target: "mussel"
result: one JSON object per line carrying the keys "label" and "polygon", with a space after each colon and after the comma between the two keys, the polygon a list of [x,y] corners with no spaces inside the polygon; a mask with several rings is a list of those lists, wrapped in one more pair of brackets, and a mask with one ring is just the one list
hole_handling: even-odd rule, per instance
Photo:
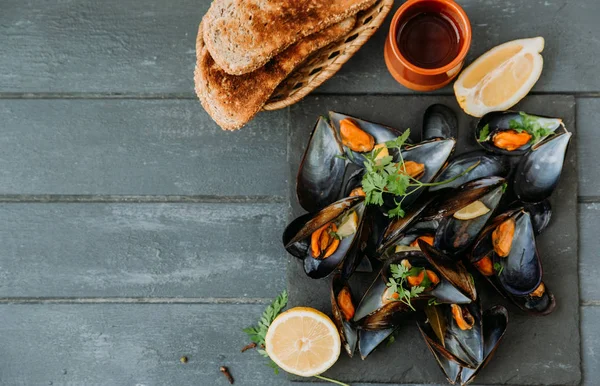
{"label": "mussel", "polygon": [[338,329],[342,343],[342,345],[350,357],[352,357],[356,348],[358,341],[358,332],[352,321],[354,316],[356,303],[349,285],[342,277],[341,273],[337,271],[332,277],[330,293],[333,319]]}
{"label": "mussel", "polygon": [[431,306],[425,308],[426,320],[417,324],[428,347],[451,384],[459,383],[465,385],[471,382],[483,367],[489,362],[503,337],[508,323],[508,314],[505,308],[501,306],[495,306],[481,313],[479,302],[474,302],[468,305],[459,305],[455,304]]}
{"label": "mussel", "polygon": [[440,139],[457,138],[458,132],[458,118],[452,109],[445,105],[441,104],[435,104],[428,107],[425,112],[424,115],[422,131],[422,141],[434,139]]}
{"label": "mussel", "polygon": [[305,273],[310,277],[317,279],[327,276],[339,267],[345,278],[349,277],[360,261],[358,257],[363,255],[359,252],[365,240],[361,239],[365,209],[364,198],[359,196],[342,199],[326,207],[317,213],[304,215],[291,222],[284,232],[283,239],[284,246],[288,252],[298,258],[303,260]]}
{"label": "mussel", "polygon": [[509,207],[510,210],[523,209],[529,213],[533,228],[536,236],[540,235],[547,227],[549,225],[552,215],[552,210],[550,202],[547,199],[537,203],[525,203],[518,201],[513,202]]}
{"label": "mussel", "polygon": [[554,309],[556,304],[553,294],[542,281],[543,271],[540,257],[536,246],[534,230],[529,213],[523,209],[517,209],[505,213],[497,217],[482,232],[475,243],[468,260],[478,269],[501,294],[510,299],[520,308],[533,314],[544,315],[551,313]]}
{"label": "mussel", "polygon": [[320,116],[311,135],[299,168],[296,181],[296,190],[299,203],[306,211],[315,212],[336,201],[342,186],[346,166],[346,162],[343,158],[344,151],[337,139],[335,131],[324,118]]}
{"label": "mussel", "polygon": [[516,168],[514,180],[514,191],[516,195],[521,201],[535,203],[542,201],[551,195],[558,183],[561,174],[568,145],[572,134],[564,129],[545,140],[534,145],[531,148],[523,157]]}
{"label": "mussel", "polygon": [[[441,303],[458,303],[463,304],[470,303],[478,297],[471,276],[460,262],[456,263],[422,240],[418,240],[421,251],[407,251],[398,253],[386,260],[379,274],[363,297],[355,312],[354,320],[361,329],[370,330],[378,330],[394,328],[402,317],[402,313],[410,312],[423,307],[431,299]],[[401,296],[401,293],[414,292],[418,286],[416,296]]]}
{"label": "mussel", "polygon": [[521,112],[508,111],[504,112],[492,112],[483,116],[478,123],[475,132],[475,138],[482,147],[489,151],[500,154],[515,155],[522,155],[533,146],[548,137],[557,129],[564,126],[561,119],[531,115]]}
{"label": "mussel", "polygon": [[510,171],[510,166],[508,160],[504,156],[488,153],[484,151],[474,151],[472,152],[464,153],[452,159],[436,178],[434,182],[446,181],[460,175],[472,166],[473,168],[467,173],[450,182],[440,185],[430,187],[429,191],[435,191],[453,189],[466,183],[480,178],[496,176],[503,177],[507,177]]}
{"label": "mussel", "polygon": [[485,226],[500,202],[505,189],[505,179],[498,177],[489,177],[466,183],[451,193],[439,204],[438,214],[444,214],[435,233],[435,247],[447,254],[452,255],[460,254],[470,247],[480,232]]}
{"label": "mussel", "polygon": [[330,111],[329,116],[331,124],[336,131],[340,139],[344,150],[350,162],[363,166],[364,162],[364,153],[370,152],[378,146],[382,146],[385,142],[393,140],[400,136],[402,133],[390,127],[367,121],[347,115]]}

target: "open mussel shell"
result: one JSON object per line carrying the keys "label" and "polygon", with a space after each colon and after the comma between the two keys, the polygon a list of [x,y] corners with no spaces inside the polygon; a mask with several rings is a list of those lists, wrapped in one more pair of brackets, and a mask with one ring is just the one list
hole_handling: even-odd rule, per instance
{"label": "open mussel shell", "polygon": [[436,191],[456,188],[466,183],[480,178],[496,176],[503,177],[507,177],[510,171],[510,166],[507,158],[503,156],[495,154],[491,154],[484,151],[474,151],[462,154],[452,159],[436,178],[434,182],[446,181],[460,175],[472,166],[473,168],[469,172],[448,183],[430,187],[429,191],[433,192]]}
{"label": "open mussel shell", "polygon": [[[474,317],[475,322],[473,329],[464,331],[457,327],[451,314],[450,306],[444,305],[429,307],[426,313],[428,318],[427,323],[422,322],[418,323],[419,328],[426,343],[450,383],[464,385],[469,384],[491,359],[504,335],[508,324],[508,312],[503,306],[494,306],[482,313],[477,302],[468,306],[468,310]],[[441,334],[444,338],[443,343],[440,338]]]}
{"label": "open mussel shell", "polygon": [[458,132],[458,119],[454,111],[446,105],[440,104],[435,104],[428,107],[424,114],[422,133],[422,141],[440,138],[442,139],[457,138]]}
{"label": "open mussel shell", "polygon": [[348,319],[340,307],[338,300],[338,296],[343,289],[347,295],[349,293],[350,301],[354,307],[356,304],[352,295],[352,292],[347,282],[342,277],[341,273],[339,272],[333,275],[330,289],[333,320],[338,329],[342,343],[342,345],[350,357],[352,357],[355,351],[358,341],[358,332],[353,323],[352,318]]}
{"label": "open mussel shell", "polygon": [[298,200],[302,207],[309,212],[317,211],[336,201],[340,191],[344,177],[346,162],[342,157],[344,152],[334,130],[324,118],[320,117],[315,126],[304,154],[297,174],[296,189]]}
{"label": "open mussel shell", "polygon": [[[309,277],[316,279],[326,277],[339,266],[348,278],[356,262],[356,257],[359,253],[365,208],[364,197],[348,197],[334,203],[314,214],[304,215],[290,223],[284,232],[283,242],[287,252],[304,261],[304,270]],[[340,219],[351,211],[355,211],[358,218],[358,224],[356,232],[340,241],[334,253],[325,258],[317,258],[313,256],[310,246],[312,234],[320,228],[329,223]]]}
{"label": "open mussel shell", "polygon": [[534,232],[536,236],[540,235],[547,227],[549,225],[552,215],[552,210],[550,202],[547,199],[537,203],[524,203],[517,201],[513,203],[509,206],[510,209],[515,210],[523,209],[529,213],[531,221],[533,226]]}
{"label": "open mussel shell", "polygon": [[404,236],[407,231],[413,228],[413,226],[419,219],[422,213],[430,206],[435,197],[431,196],[430,197],[422,198],[416,202],[408,209],[403,217],[398,217],[389,222],[383,233],[381,241],[378,245],[377,250],[377,256],[380,258],[397,244]]}
{"label": "open mussel shell", "polygon": [[[448,138],[450,139],[436,139],[423,142],[413,145],[407,145],[402,151],[402,157],[404,162],[408,161],[412,161],[417,163],[424,164],[425,168],[424,174],[417,179],[423,183],[428,183],[433,181],[442,169],[453,152],[456,144],[456,139]],[[410,207],[425,190],[422,187],[419,191],[412,193],[417,187],[407,189],[408,196],[404,197],[403,205],[404,209]]]}
{"label": "open mussel shell", "polygon": [[[509,155],[522,155],[528,151],[534,144],[530,142],[514,150],[508,150],[498,147],[494,143],[494,136],[503,131],[511,130],[511,120],[522,125],[523,119],[521,113],[513,111],[506,111],[504,112],[492,112],[484,115],[478,122],[475,132],[475,138],[483,148],[494,153]],[[529,119],[535,119],[541,127],[554,131],[563,125],[562,120],[558,118],[554,118],[538,116],[528,115]],[[488,134],[484,140],[483,136],[482,132],[487,125]]]}
{"label": "open mussel shell", "polygon": [[508,312],[503,306],[494,306],[483,312],[482,322],[483,340],[484,359],[483,360],[476,369],[463,368],[461,372],[460,381],[460,385],[466,385],[473,381],[477,375],[489,362],[492,358],[500,342],[504,336],[508,323]]}
{"label": "open mussel shell", "polygon": [[[439,302],[463,304],[468,303],[477,299],[477,293],[473,278],[461,261],[457,262],[434,247],[419,239],[418,243],[421,250],[426,259],[436,272],[440,274],[442,279],[440,283],[430,294],[436,298]],[[445,286],[446,281],[449,284],[447,289]]]}
{"label": "open mussel shell", "polygon": [[[473,196],[463,195],[452,195],[456,198],[454,204],[462,202],[462,207],[456,206],[458,209],[451,214],[450,213],[441,220],[436,232],[434,245],[443,252],[450,255],[457,255],[467,250],[472,244],[486,225],[500,202],[505,189],[504,184],[505,179],[494,179],[493,177],[484,179],[488,182],[486,189],[476,189],[482,194]],[[479,201],[488,208],[488,212],[476,217],[469,219],[462,219],[456,218],[453,214],[475,201]],[[465,196],[474,200],[466,201]],[[458,191],[462,191],[459,187]]]}
{"label": "open mussel shell", "polygon": [[[536,315],[545,315],[553,311],[555,304],[554,296],[545,285],[541,287],[543,272],[540,258],[536,246],[533,226],[528,212],[523,209],[517,209],[503,214],[495,218],[489,226],[484,230],[475,243],[469,259],[500,293],[511,300],[522,309]],[[509,253],[506,257],[500,257],[494,248],[493,234],[498,227],[510,219],[514,220],[515,227]],[[493,264],[493,269],[487,273],[482,268],[484,259],[490,259],[489,265]],[[540,296],[534,296],[539,288],[546,288]]]}
{"label": "open mussel shell", "polygon": [[[403,133],[393,128],[376,123],[367,121],[344,114],[331,111],[329,113],[329,117],[331,124],[340,138],[340,122],[345,119],[351,119],[360,129],[369,134],[374,138],[376,144],[384,143],[395,139]],[[363,154],[359,152],[356,152],[342,145],[346,154],[347,154],[349,161],[359,165],[363,167],[365,159]]]}
{"label": "open mussel shell", "polygon": [[556,306],[556,300],[554,295],[548,287],[548,286],[544,284],[545,290],[542,296],[536,296],[528,295],[519,297],[517,296],[506,295],[510,300],[522,310],[536,316],[544,316],[553,312]]}
{"label": "open mussel shell", "polygon": [[387,340],[390,335],[392,335],[397,328],[393,326],[393,328],[384,329],[380,330],[366,330],[362,329],[358,331],[359,339],[358,345],[361,358],[363,361],[370,354],[382,343]]}
{"label": "open mussel shell", "polygon": [[551,195],[558,183],[561,174],[566,153],[572,134],[564,129],[562,132],[558,133],[535,145],[523,156],[516,169],[514,180],[514,191],[516,195],[521,201],[534,203],[542,201]]}
{"label": "open mussel shell", "polygon": [[[484,350],[481,307],[479,302],[472,302],[471,304],[459,306],[466,310],[473,318],[473,323],[470,329],[463,330],[458,325],[453,316],[452,309],[452,305],[447,304],[434,306],[427,306],[425,313],[428,321],[417,324],[427,344],[433,352],[435,348],[435,356],[440,355],[446,359],[454,362],[461,366],[476,369],[483,360],[484,356]],[[447,374],[449,379],[454,374]],[[441,366],[445,372],[444,366]]]}

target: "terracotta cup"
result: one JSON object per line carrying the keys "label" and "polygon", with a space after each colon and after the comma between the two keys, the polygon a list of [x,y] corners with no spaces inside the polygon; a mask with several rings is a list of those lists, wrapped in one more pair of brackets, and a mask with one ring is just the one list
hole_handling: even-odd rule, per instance
{"label": "terracotta cup", "polygon": [[[472,35],[470,23],[465,11],[453,0],[407,0],[397,11],[392,20],[384,51],[385,60],[388,70],[396,80],[407,88],[419,91],[432,91],[443,87],[452,81],[462,69],[466,55],[470,47]],[[422,68],[412,63],[403,56],[397,42],[399,30],[409,19],[424,12],[440,12],[452,20],[455,27],[459,29],[461,39],[457,56],[449,63],[439,68]]]}

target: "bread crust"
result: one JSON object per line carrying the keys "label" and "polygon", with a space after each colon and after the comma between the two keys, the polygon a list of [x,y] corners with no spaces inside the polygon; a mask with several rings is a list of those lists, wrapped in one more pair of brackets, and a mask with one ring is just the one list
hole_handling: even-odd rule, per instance
{"label": "bread crust", "polygon": [[314,52],[341,38],[354,28],[356,17],[349,17],[343,21],[305,38],[285,50],[260,68],[250,73],[238,76],[228,74],[213,60],[203,40],[202,27],[203,21],[200,25],[196,44],[197,54],[197,62],[195,72],[195,90],[204,108],[220,127],[226,130],[235,130],[240,128],[253,118],[267,101],[279,84],[296,68]]}
{"label": "bread crust", "polygon": [[375,4],[376,0],[214,0],[205,16],[203,26],[203,35],[204,43],[217,65],[229,74],[240,75],[253,71],[264,65],[273,57],[304,37],[313,34]]}

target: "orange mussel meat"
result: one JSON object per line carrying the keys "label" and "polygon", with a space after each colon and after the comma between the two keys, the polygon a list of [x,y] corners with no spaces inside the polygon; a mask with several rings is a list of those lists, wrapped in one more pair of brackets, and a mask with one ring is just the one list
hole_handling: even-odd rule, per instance
{"label": "orange mussel meat", "polygon": [[419,163],[412,161],[405,161],[403,165],[403,169],[401,169],[400,173],[405,174],[413,178],[417,178],[423,175],[425,171],[425,165],[421,163]]}
{"label": "orange mussel meat", "polygon": [[510,252],[514,235],[515,229],[515,219],[509,218],[503,222],[493,231],[492,236],[492,241],[494,249],[497,254],[502,257],[506,257]]}
{"label": "orange mussel meat", "polygon": [[545,291],[545,286],[543,282],[541,282],[539,286],[530,294],[530,296],[537,297],[541,297],[544,295]]}
{"label": "orange mussel meat", "polygon": [[348,287],[344,287],[337,295],[337,302],[345,320],[351,320],[353,317],[355,312],[355,308],[352,302],[352,299],[350,291]]}
{"label": "orange mussel meat", "polygon": [[418,241],[421,240],[422,240],[428,244],[433,246],[434,241],[434,237],[429,235],[418,236],[410,245],[412,247],[419,247]]}
{"label": "orange mussel meat", "polygon": [[340,134],[343,145],[356,152],[368,152],[374,149],[375,143],[374,137],[361,129],[350,119],[347,118],[340,121]]}
{"label": "orange mussel meat", "polygon": [[524,131],[520,132],[520,133],[514,130],[505,130],[507,131],[502,131],[494,135],[493,142],[496,147],[510,151],[513,151],[521,147],[526,144],[531,140],[532,136],[528,133]]}
{"label": "orange mussel meat", "polygon": [[440,280],[437,274],[434,272],[430,270],[422,270],[415,276],[408,276],[407,279],[408,282],[411,287],[418,286],[422,283],[424,279],[426,274],[428,278],[431,283],[431,286],[434,286],[438,284]]}
{"label": "orange mussel meat", "polygon": [[338,231],[337,230],[337,226],[333,223],[328,223],[323,226],[312,233],[311,238],[311,250],[313,257],[318,258],[326,258],[332,255],[337,249],[341,241],[331,233]]}
{"label": "orange mussel meat", "polygon": [[361,196],[364,197],[366,196],[366,193],[365,193],[363,188],[361,187],[357,187],[350,192],[349,197]]}
{"label": "orange mussel meat", "polygon": [[467,309],[456,304],[452,304],[451,307],[452,315],[458,326],[462,330],[469,330],[473,328],[475,322],[474,318],[471,314]]}
{"label": "orange mussel meat", "polygon": [[492,261],[487,255],[476,262],[474,264],[479,271],[484,275],[486,276],[490,276],[494,274],[494,271]]}

